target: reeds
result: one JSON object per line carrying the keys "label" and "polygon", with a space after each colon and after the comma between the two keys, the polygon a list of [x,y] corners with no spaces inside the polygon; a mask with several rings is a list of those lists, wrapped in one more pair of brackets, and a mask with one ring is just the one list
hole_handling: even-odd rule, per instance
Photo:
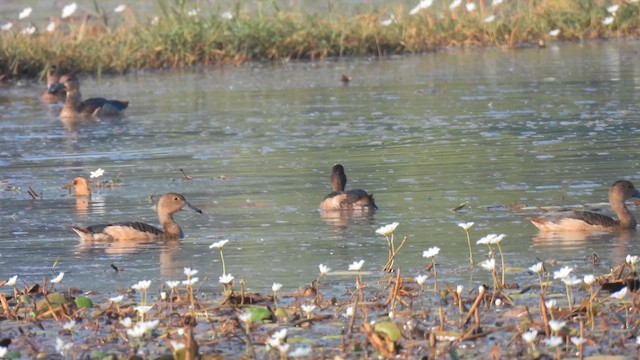
{"label": "reeds", "polygon": [[226,63],[238,64],[247,61],[280,61],[294,59],[325,59],[331,57],[420,53],[440,48],[483,45],[510,47],[544,44],[544,40],[568,40],[638,36],[640,32],[640,3],[624,2],[612,13],[609,1],[553,0],[505,2],[493,7],[483,3],[471,12],[463,6],[451,10],[446,3],[439,2],[412,15],[400,5],[382,5],[368,13],[348,15],[330,5],[328,13],[282,10],[275,5],[253,9],[241,1],[227,12],[213,7],[196,11],[180,0],[158,0],[156,14],[137,14],[133,8],[117,13],[100,8],[100,2],[93,13],[78,13],[64,19],[58,19],[58,26],[51,32],[45,30],[46,24],[36,24],[34,34],[22,33],[32,23],[19,20],[7,30],[0,30],[0,74],[16,77],[41,77],[48,67],[55,64],[62,70],[96,74],[107,73],[124,73],[148,68],[159,69]]}

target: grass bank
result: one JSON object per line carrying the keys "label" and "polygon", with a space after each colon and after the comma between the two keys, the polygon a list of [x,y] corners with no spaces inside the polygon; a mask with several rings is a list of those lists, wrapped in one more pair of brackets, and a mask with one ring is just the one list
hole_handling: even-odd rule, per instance
{"label": "grass bank", "polygon": [[64,71],[77,71],[85,73],[124,73],[148,68],[157,69],[224,63],[238,64],[248,61],[284,61],[292,59],[323,59],[346,56],[379,56],[428,52],[448,47],[491,46],[504,47],[537,46],[539,40],[549,41],[637,37],[640,33],[640,2],[621,2],[581,0],[479,1],[468,3],[435,0],[429,7],[394,5],[381,5],[364,12],[347,15],[327,2],[321,10],[284,9],[273,4],[256,8],[239,1],[230,9],[192,7],[194,3],[178,0],[158,0],[151,11],[138,12],[130,7],[119,12],[101,8],[98,1],[93,10],[77,10],[71,16],[38,22],[25,18],[5,23],[0,31],[0,74],[10,77],[40,77],[46,68],[54,64]]}

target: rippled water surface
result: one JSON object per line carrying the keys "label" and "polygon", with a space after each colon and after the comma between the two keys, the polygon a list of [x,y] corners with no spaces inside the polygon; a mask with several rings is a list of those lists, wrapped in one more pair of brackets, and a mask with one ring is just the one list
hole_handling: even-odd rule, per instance
{"label": "rippled water surface", "polygon": [[[639,254],[638,235],[544,238],[526,219],[538,206],[593,204],[610,214],[606,201],[608,185],[620,177],[639,182],[640,60],[638,42],[597,42],[512,51],[490,50],[458,51],[407,57],[277,65],[267,64],[211,68],[165,73],[150,72],[112,78],[81,78],[83,95],[116,98],[132,102],[125,118],[67,122],[58,119],[59,107],[43,104],[37,96],[44,86],[30,81],[0,88],[0,180],[4,181],[0,197],[0,280],[16,274],[28,284],[52,275],[54,260],[69,285],[109,292],[144,279],[160,281],[184,278],[183,267],[197,268],[206,288],[216,288],[221,269],[219,254],[208,246],[216,240],[230,239],[223,251],[228,271],[257,291],[268,292],[274,280],[292,290],[316,278],[319,263],[344,271],[353,260],[365,259],[364,269],[377,272],[386,262],[385,240],[374,231],[384,224],[399,221],[397,234],[409,238],[396,263],[406,275],[420,272],[425,261],[421,251],[435,245],[442,249],[437,258],[442,277],[457,281],[467,280],[467,242],[459,222],[476,222],[471,231],[472,241],[490,233],[506,233],[502,246],[510,266],[529,266],[539,258],[578,263],[594,252],[607,264],[621,260],[628,253]],[[136,219],[158,224],[150,196],[171,191],[180,192],[205,214],[184,211],[175,215],[187,235],[180,244],[115,244],[81,245],[70,226]],[[349,189],[360,188],[373,192],[380,210],[369,218],[321,217],[316,206],[329,191],[328,176],[335,162],[346,166]],[[91,204],[80,202],[61,188],[76,176],[86,176],[96,168],[105,168],[107,178],[119,175],[127,186],[95,189]],[[474,245],[475,258],[482,259],[487,250]],[[27,191],[29,186],[44,197],[33,201]],[[513,204],[526,204],[531,211],[511,211]],[[347,86],[338,79],[343,72],[354,78]],[[456,213],[451,210],[466,201],[468,205]],[[180,169],[194,179],[184,181]],[[109,265],[125,268],[116,274]],[[482,270],[474,270],[478,277],[486,276]]]}

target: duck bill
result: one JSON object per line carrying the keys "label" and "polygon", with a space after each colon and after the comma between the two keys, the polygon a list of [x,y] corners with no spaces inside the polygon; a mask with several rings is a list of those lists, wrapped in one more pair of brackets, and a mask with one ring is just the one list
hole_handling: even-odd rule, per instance
{"label": "duck bill", "polygon": [[192,210],[200,214],[204,213],[198,208],[188,203],[186,203],[186,207],[187,207]]}
{"label": "duck bill", "polygon": [[632,196],[632,197],[639,198],[640,198],[640,192],[639,190],[635,190]]}

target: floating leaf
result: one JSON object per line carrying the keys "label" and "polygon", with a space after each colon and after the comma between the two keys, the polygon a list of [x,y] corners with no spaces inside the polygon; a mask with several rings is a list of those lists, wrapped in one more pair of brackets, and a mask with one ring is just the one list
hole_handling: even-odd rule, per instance
{"label": "floating leaf", "polygon": [[399,327],[395,323],[388,321],[383,321],[375,323],[374,328],[375,331],[383,334],[390,340],[394,342],[398,341],[401,337],[401,333]]}
{"label": "floating leaf", "polygon": [[270,319],[272,318],[272,314],[270,310],[266,308],[262,307],[253,307],[246,310],[251,315],[250,320],[252,322],[257,322]]}
{"label": "floating leaf", "polygon": [[93,306],[92,300],[90,298],[84,297],[79,297],[75,299],[75,301],[76,305],[80,308],[89,308]]}

